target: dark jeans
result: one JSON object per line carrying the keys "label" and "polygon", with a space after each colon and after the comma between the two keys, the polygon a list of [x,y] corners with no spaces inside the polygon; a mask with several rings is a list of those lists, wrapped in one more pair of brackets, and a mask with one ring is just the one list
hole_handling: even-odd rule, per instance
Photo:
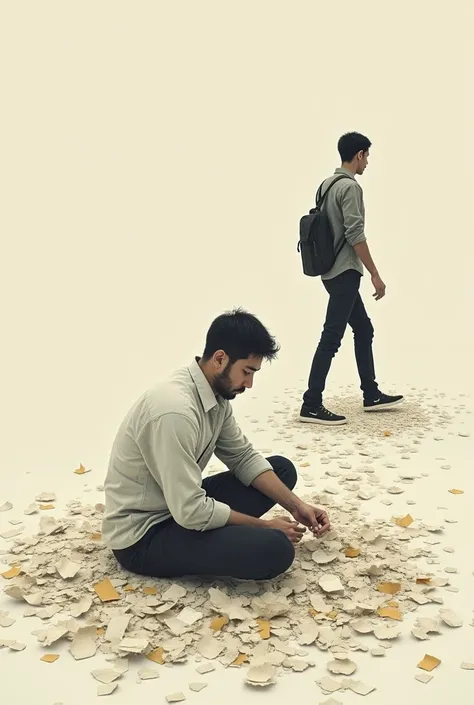
{"label": "dark jeans", "polygon": [[365,399],[373,399],[377,396],[378,388],[376,381],[372,345],[374,330],[359,292],[361,276],[356,270],[348,270],[334,278],[323,282],[329,294],[329,299],[324,327],[321,338],[313,359],[309,380],[308,388],[303,397],[304,404],[315,409],[321,405],[323,392],[332,361],[339,348],[348,324],[352,327],[354,338],[355,355],[363,393]]}
{"label": "dark jeans", "polygon": [[[294,546],[283,532],[276,529],[231,525],[207,531],[188,530],[177,524],[172,518],[152,527],[140,541],[130,548],[114,551],[115,557],[124,568],[134,573],[155,577],[207,576],[262,580],[270,579],[286,571],[294,561]],[[203,486],[209,496],[229,505],[236,511],[255,517],[261,517],[274,506],[274,502],[251,486],[247,487],[228,471],[203,479]],[[296,470],[292,462],[282,456],[273,456],[268,459],[278,477],[288,488],[293,489],[297,479]]]}

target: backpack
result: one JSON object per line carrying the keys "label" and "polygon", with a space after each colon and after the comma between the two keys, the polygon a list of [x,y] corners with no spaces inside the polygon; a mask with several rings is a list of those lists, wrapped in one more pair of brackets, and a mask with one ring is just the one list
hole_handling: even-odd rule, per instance
{"label": "backpack", "polygon": [[322,275],[330,271],[334,265],[337,258],[346,242],[344,238],[336,252],[334,246],[334,234],[328,215],[322,211],[322,207],[329,191],[336,182],[342,179],[351,177],[339,174],[329,185],[322,195],[322,183],[316,195],[316,206],[300,219],[300,238],[296,249],[301,255],[304,275],[314,277]]}

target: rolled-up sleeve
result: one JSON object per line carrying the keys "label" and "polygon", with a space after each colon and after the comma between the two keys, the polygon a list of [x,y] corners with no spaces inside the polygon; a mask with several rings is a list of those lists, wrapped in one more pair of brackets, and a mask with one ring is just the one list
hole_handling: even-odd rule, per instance
{"label": "rolled-up sleeve", "polygon": [[223,425],[216,444],[215,453],[216,457],[223,462],[232,473],[246,486],[250,486],[258,476],[265,472],[273,469],[270,463],[259,453],[254,449],[252,445],[242,432],[237,423],[233,415],[232,406],[228,404]]}
{"label": "rolled-up sleeve", "polygon": [[350,183],[341,194],[341,198],[340,203],[343,217],[344,231],[344,236],[348,243],[352,246],[366,241],[365,230],[365,217],[362,191],[359,185],[355,183]]}
{"label": "rolled-up sleeve", "polygon": [[137,441],[141,452],[151,474],[162,490],[167,506],[174,520],[184,528],[203,531],[219,528],[227,524],[230,514],[230,507],[208,496],[202,486],[202,472],[194,457],[198,441],[198,429],[192,419],[180,413],[168,413],[145,425]]}

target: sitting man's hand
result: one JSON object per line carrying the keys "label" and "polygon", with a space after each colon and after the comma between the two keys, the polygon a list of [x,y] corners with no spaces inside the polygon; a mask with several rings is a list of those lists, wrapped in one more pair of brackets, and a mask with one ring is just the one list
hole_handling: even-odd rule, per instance
{"label": "sitting man's hand", "polygon": [[300,526],[297,522],[293,521],[288,517],[277,517],[266,522],[268,527],[282,531],[293,544],[296,544],[300,542],[306,530],[303,526]]}
{"label": "sitting man's hand", "polygon": [[292,513],[295,521],[309,528],[316,537],[321,537],[330,530],[330,522],[327,513],[321,508],[312,506],[302,502]]}

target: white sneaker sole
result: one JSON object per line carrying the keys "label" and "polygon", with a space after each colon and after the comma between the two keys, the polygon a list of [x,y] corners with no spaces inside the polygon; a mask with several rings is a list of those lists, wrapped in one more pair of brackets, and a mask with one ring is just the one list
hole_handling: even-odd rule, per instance
{"label": "white sneaker sole", "polygon": [[400,400],[390,403],[368,407],[364,407],[364,411],[367,412],[375,412],[379,411],[388,410],[398,406],[404,402],[404,399],[400,399]]}
{"label": "white sneaker sole", "polygon": [[347,419],[335,421],[326,421],[318,419],[314,419],[300,416],[299,418],[299,422],[319,425],[330,426],[339,426],[347,424]]}

